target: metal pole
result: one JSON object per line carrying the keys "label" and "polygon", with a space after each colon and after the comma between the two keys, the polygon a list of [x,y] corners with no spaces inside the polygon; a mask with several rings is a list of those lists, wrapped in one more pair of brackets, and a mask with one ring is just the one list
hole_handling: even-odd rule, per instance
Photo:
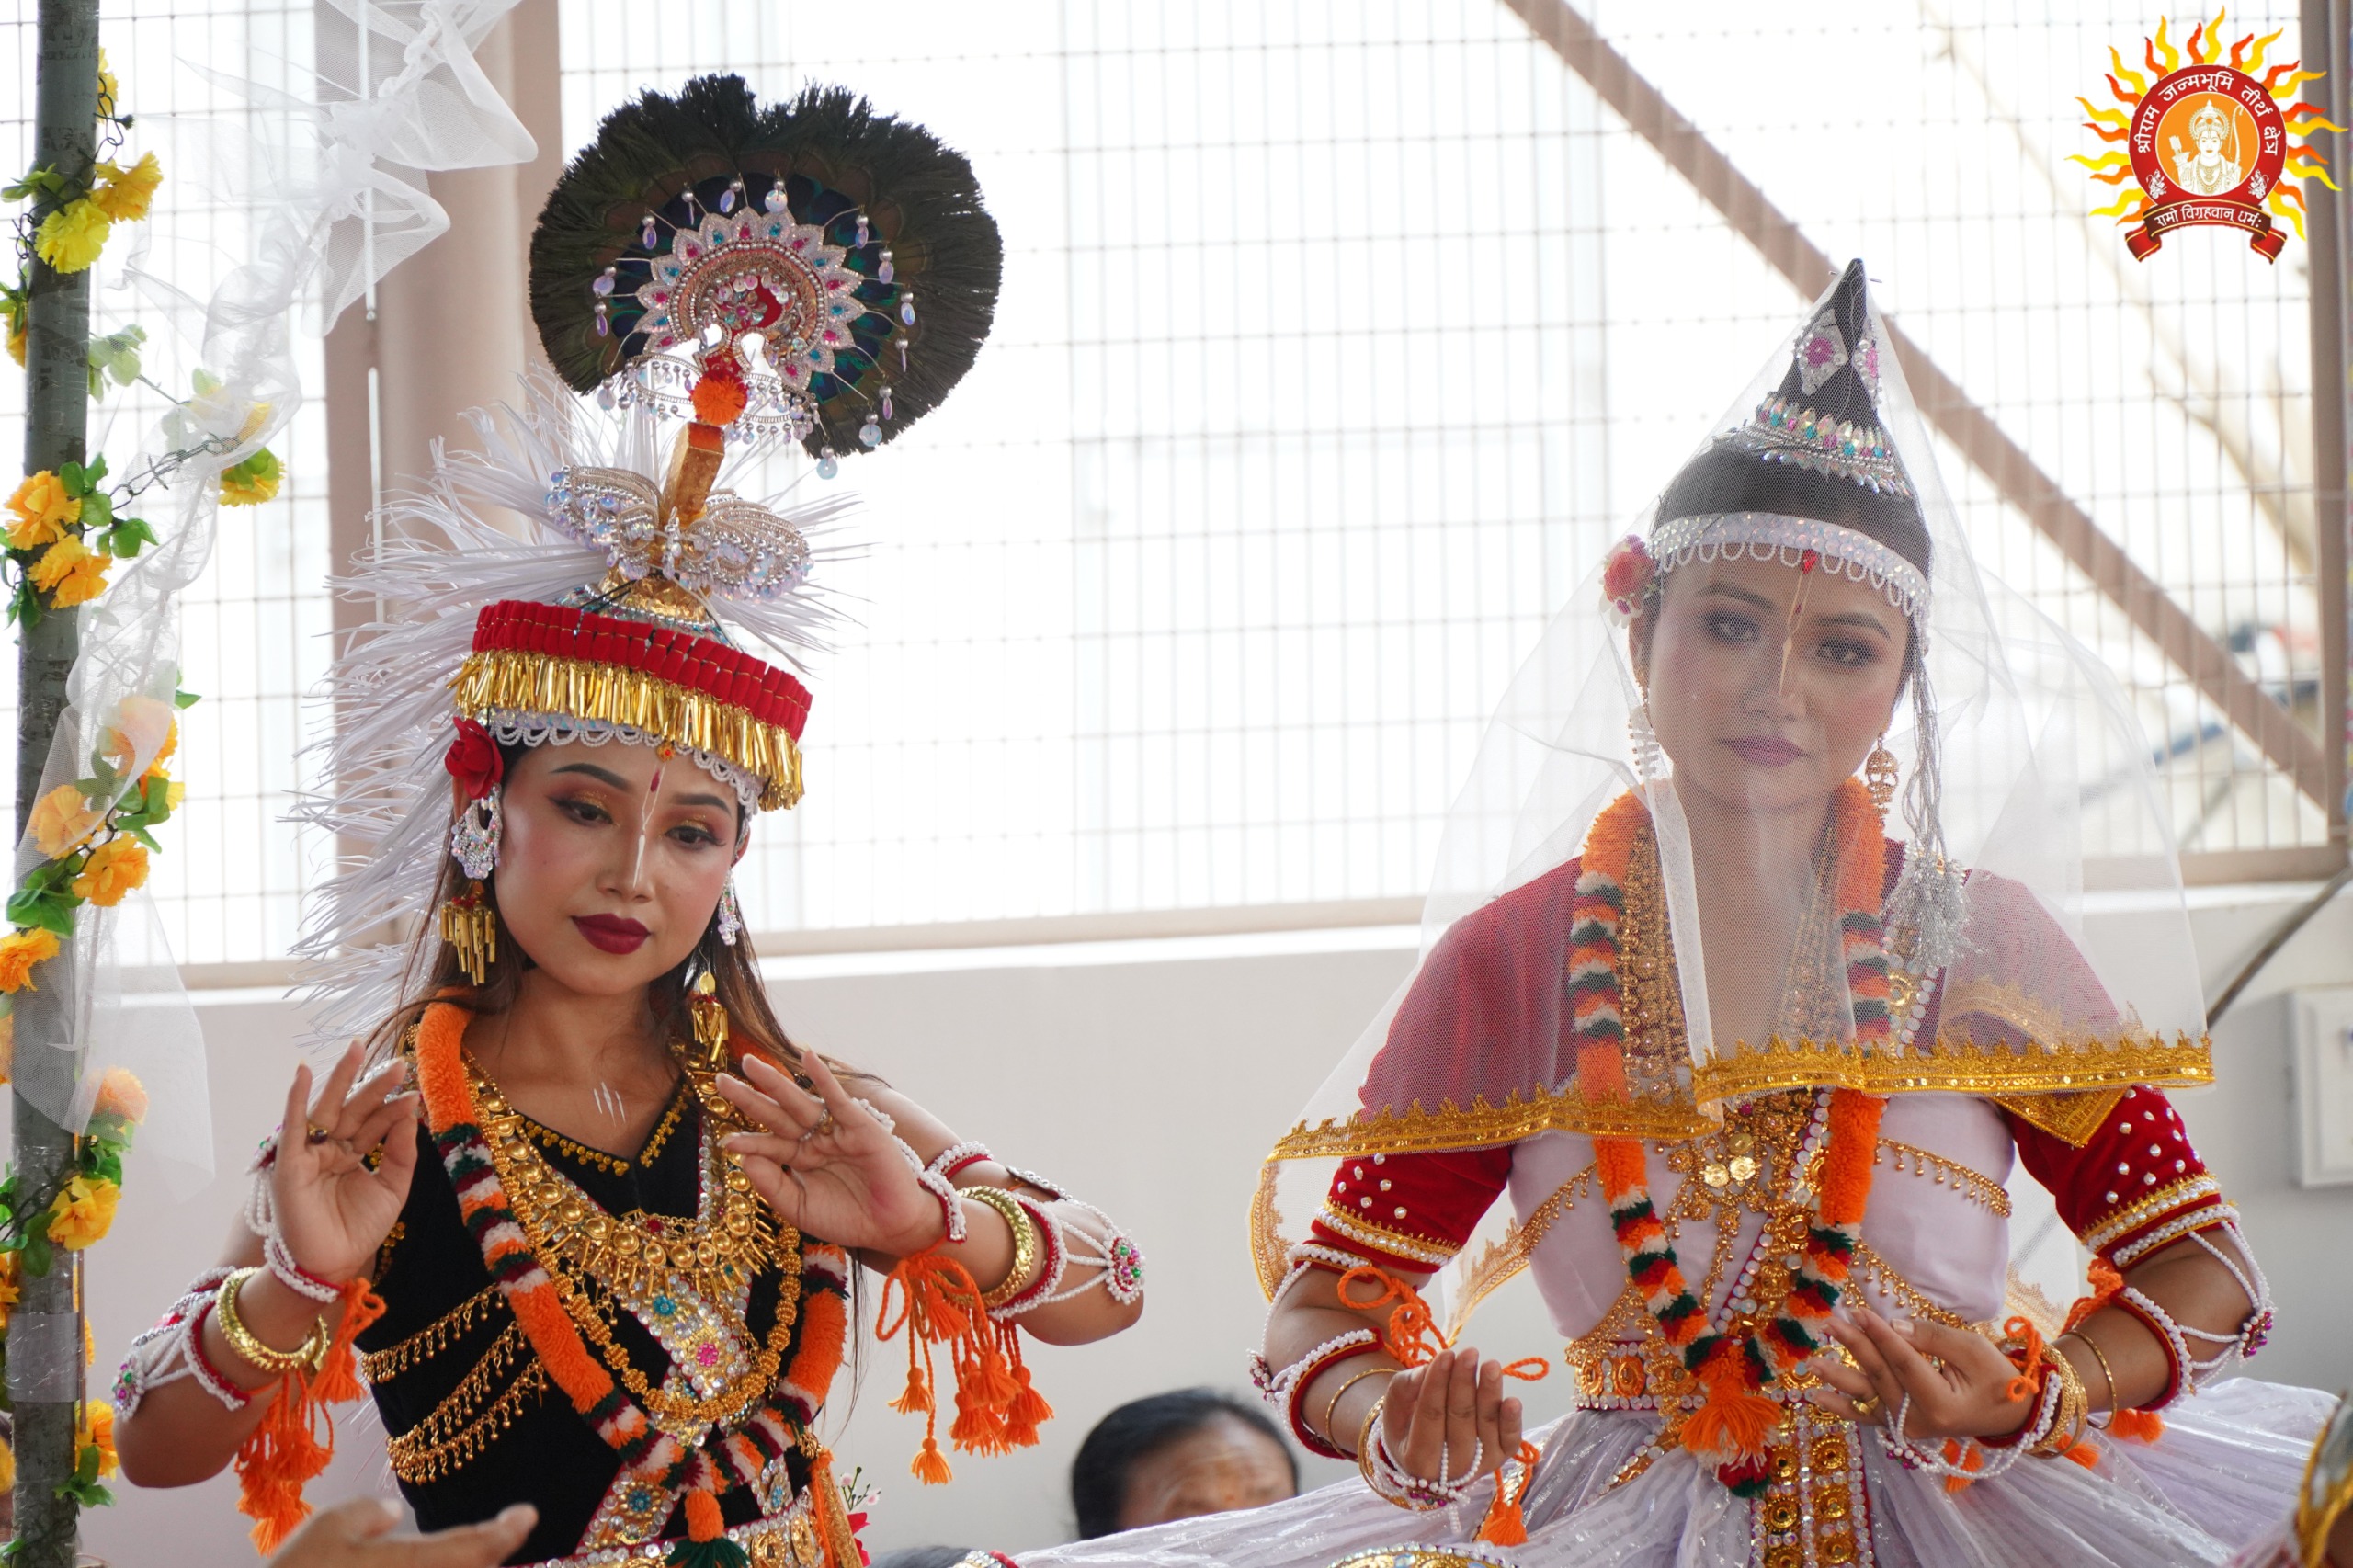
{"label": "metal pole", "polygon": [[[14,1494],[15,1564],[19,1568],[74,1568],[77,1554],[77,1504],[56,1490],[73,1475],[76,1455],[74,1379],[50,1366],[60,1347],[59,1320],[75,1315],[72,1270],[61,1256],[45,1276],[24,1278],[6,1336],[17,1472]],[[90,271],[61,276],[35,258],[28,278],[25,472],[55,471],[86,458]],[[64,1045],[72,984],[62,955],[38,984],[17,994],[15,1012],[14,1147],[18,1194],[54,1191],[74,1159],[74,1138],[36,1108],[32,1093],[52,1106],[64,1103],[74,1063]],[[34,160],[80,187],[89,183],[95,155],[99,34],[97,0],[39,0]],[[78,650],[78,611],[51,609],[19,635],[17,823],[20,841],[34,805]],[[67,1343],[69,1375],[81,1359],[78,1328]]]}

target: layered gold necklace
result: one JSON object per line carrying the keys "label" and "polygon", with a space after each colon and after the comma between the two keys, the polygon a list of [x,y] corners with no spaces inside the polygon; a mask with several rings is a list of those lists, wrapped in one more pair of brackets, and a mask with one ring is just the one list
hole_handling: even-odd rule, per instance
{"label": "layered gold necklace", "polygon": [[[799,1233],[778,1221],[743,1174],[717,1147],[717,1130],[736,1120],[703,1074],[688,1075],[705,1110],[698,1214],[690,1218],[608,1212],[542,1155],[526,1122],[470,1057],[465,1064],[494,1167],[520,1227],[575,1326],[659,1429],[691,1446],[711,1427],[745,1415],[774,1382],[790,1343],[800,1300]],[[593,1284],[616,1309],[630,1312],[670,1356],[671,1370],[659,1386],[644,1376],[620,1343]],[[780,1274],[775,1320],[764,1342],[755,1346],[745,1322],[753,1279],[771,1266]]]}

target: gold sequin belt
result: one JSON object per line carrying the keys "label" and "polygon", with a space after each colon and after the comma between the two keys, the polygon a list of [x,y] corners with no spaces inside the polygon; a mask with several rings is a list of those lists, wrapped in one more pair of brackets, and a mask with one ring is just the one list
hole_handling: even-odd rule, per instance
{"label": "gold sequin belt", "polygon": [[[824,1568],[824,1554],[810,1494],[804,1487],[784,1510],[726,1531],[723,1538],[737,1544],[748,1554],[751,1568]],[[618,1568],[623,1564],[654,1564],[665,1561],[676,1540],[661,1540],[605,1548],[534,1563],[529,1568]]]}

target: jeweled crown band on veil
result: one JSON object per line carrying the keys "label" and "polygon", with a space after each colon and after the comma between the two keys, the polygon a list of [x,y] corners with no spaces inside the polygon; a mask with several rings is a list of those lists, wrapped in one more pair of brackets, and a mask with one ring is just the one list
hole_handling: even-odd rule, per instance
{"label": "jeweled crown band on veil", "polygon": [[1679,517],[1657,525],[1647,545],[1662,574],[1691,561],[1749,558],[1799,567],[1809,551],[1817,556],[1819,567],[1882,590],[1893,606],[1916,621],[1925,618],[1929,608],[1929,585],[1922,572],[1897,551],[1857,529],[1812,518],[1770,512],[1745,511]]}

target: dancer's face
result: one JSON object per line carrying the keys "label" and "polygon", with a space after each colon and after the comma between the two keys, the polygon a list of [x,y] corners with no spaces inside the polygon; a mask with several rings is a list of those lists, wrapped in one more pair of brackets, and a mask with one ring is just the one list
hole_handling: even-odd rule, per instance
{"label": "dancer's face", "polygon": [[551,977],[577,994],[624,994],[679,965],[708,929],[737,854],[739,835],[737,794],[683,754],[664,757],[654,747],[619,742],[597,745],[572,741],[529,747],[506,774],[504,790],[505,835],[494,886],[505,932]]}
{"label": "dancer's face", "polygon": [[1893,711],[1911,632],[1906,619],[1878,588],[1822,566],[1810,574],[1803,608],[1783,659],[1790,611],[1802,580],[1798,569],[1775,562],[1741,560],[1689,562],[1668,574],[1648,632],[1645,666],[1650,718],[1680,788],[1695,789],[1728,805],[1763,812],[1813,809],[1859,767]]}

